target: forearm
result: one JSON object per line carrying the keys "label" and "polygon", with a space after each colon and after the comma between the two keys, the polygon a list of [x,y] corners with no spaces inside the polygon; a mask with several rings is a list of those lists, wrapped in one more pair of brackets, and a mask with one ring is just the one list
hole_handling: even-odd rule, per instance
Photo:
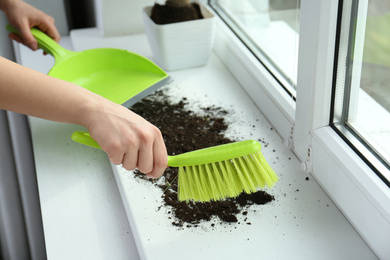
{"label": "forearm", "polygon": [[105,102],[105,99],[91,92],[71,83],[54,78],[22,66],[0,57],[0,108],[55,121],[85,125],[85,117],[91,106],[97,106],[97,102]]}

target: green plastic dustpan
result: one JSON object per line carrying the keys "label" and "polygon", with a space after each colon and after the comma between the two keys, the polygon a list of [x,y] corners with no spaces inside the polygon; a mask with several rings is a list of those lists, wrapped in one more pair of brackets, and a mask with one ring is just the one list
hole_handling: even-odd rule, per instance
{"label": "green plastic dustpan", "polygon": [[[36,28],[32,28],[31,32],[36,39],[40,48],[54,57],[55,63],[47,75],[77,84],[116,103],[129,107],[153,91],[166,84],[170,79],[169,75],[154,63],[142,56],[125,50],[106,48],[93,49],[77,52],[68,50],[62,47],[46,34]],[[8,24],[7,31],[18,33],[18,31]]]}

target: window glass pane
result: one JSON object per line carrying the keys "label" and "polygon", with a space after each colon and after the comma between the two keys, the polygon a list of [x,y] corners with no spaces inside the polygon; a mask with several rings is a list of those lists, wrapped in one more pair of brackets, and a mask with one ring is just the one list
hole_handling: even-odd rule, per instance
{"label": "window glass pane", "polygon": [[281,84],[290,95],[295,99],[295,89],[297,78],[298,45],[299,35],[299,14],[300,0],[295,0],[211,0],[210,4],[218,14],[237,35],[259,60]]}
{"label": "window glass pane", "polygon": [[375,168],[380,176],[386,183],[390,183],[389,165],[390,159],[390,33],[390,1],[382,0],[361,1],[351,0],[342,1],[342,16],[339,31],[337,61],[337,75],[335,79],[336,88],[334,105],[333,122],[337,128],[354,146],[362,156],[368,160],[371,166]]}

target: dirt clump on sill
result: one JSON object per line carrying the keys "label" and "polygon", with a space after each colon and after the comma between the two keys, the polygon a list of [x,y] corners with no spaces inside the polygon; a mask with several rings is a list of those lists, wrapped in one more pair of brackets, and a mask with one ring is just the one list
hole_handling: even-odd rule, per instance
{"label": "dirt clump on sill", "polygon": [[182,22],[194,20],[203,19],[200,9],[199,5],[195,3],[190,4],[189,6],[179,7],[172,6],[168,5],[161,5],[157,3],[153,6],[151,13],[151,19],[157,24],[161,25]]}
{"label": "dirt clump on sill", "polygon": [[[169,155],[173,155],[217,145],[233,142],[234,140],[225,137],[224,133],[228,126],[224,119],[229,113],[225,110],[219,107],[205,107],[200,109],[201,113],[196,113],[185,107],[188,103],[186,97],[176,103],[169,102],[168,96],[162,91],[157,91],[153,95],[149,96],[136,104],[130,109],[138,114],[159,128],[162,133],[167,149]],[[141,173],[136,171],[134,176],[153,182],[159,188],[163,191],[163,204],[169,208],[168,213],[172,215],[173,220],[172,225],[180,227],[196,227],[200,222],[209,221],[217,217],[223,222],[234,223],[238,222],[238,214],[246,215],[249,207],[254,204],[262,205],[273,201],[274,197],[264,191],[260,191],[250,194],[243,193],[236,198],[230,198],[220,201],[202,202],[182,202],[177,200],[177,182],[178,168],[168,167],[164,173],[162,182],[154,182],[148,179]],[[246,217],[245,219],[246,224],[250,225]]]}

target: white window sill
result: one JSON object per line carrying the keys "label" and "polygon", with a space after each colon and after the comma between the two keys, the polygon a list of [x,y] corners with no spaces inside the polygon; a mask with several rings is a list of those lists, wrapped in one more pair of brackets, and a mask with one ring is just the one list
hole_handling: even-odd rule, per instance
{"label": "white window sill", "polygon": [[[260,103],[254,103],[217,56],[213,53],[207,66],[199,68],[170,72],[174,80],[170,87],[177,98],[185,95],[194,105],[213,104],[233,110],[230,134],[235,137],[265,140],[270,144],[261,151],[281,178],[275,188],[269,191],[277,199],[269,205],[253,207],[249,214],[251,225],[237,224],[220,224],[218,220],[214,228],[210,229],[210,223],[204,223],[203,228],[185,228],[181,230],[172,226],[165,209],[157,210],[160,203],[160,196],[156,190],[136,181],[120,167],[112,166],[113,172],[108,167],[108,159],[103,152],[71,142],[68,136],[78,127],[31,118],[32,132],[48,254],[48,258],[65,259],[76,259],[83,255],[85,259],[104,259],[104,255],[119,256],[130,255],[132,239],[128,233],[130,229],[126,226],[121,205],[114,182],[114,177],[131,226],[137,247],[141,258],[154,259],[203,259],[215,257],[228,259],[246,256],[256,259],[260,255],[266,259],[362,259],[376,259],[375,255],[310,174],[303,174],[300,169],[300,163],[291,150],[282,145],[283,141],[257,107]],[[103,38],[94,30],[80,30],[72,33],[74,50],[102,47],[124,48],[152,58],[144,35]],[[51,61],[49,57],[38,60],[28,51],[22,49],[20,58],[23,64],[36,69]],[[265,91],[265,101],[278,95],[270,90]],[[279,114],[289,123],[292,116],[288,111]],[[259,94],[255,88],[248,91],[252,97]],[[260,73],[254,70],[252,76],[268,78]],[[291,104],[285,102],[287,110],[291,109]],[[287,128],[286,135],[291,132]]]}
{"label": "white window sill", "polygon": [[374,248],[379,248],[383,256],[390,255],[388,247],[388,239],[390,232],[390,227],[389,223],[390,215],[390,189],[371,170],[330,127],[324,127],[314,131],[313,136],[312,151],[313,171],[315,177],[348,219],[358,228],[359,232],[366,241]]}

